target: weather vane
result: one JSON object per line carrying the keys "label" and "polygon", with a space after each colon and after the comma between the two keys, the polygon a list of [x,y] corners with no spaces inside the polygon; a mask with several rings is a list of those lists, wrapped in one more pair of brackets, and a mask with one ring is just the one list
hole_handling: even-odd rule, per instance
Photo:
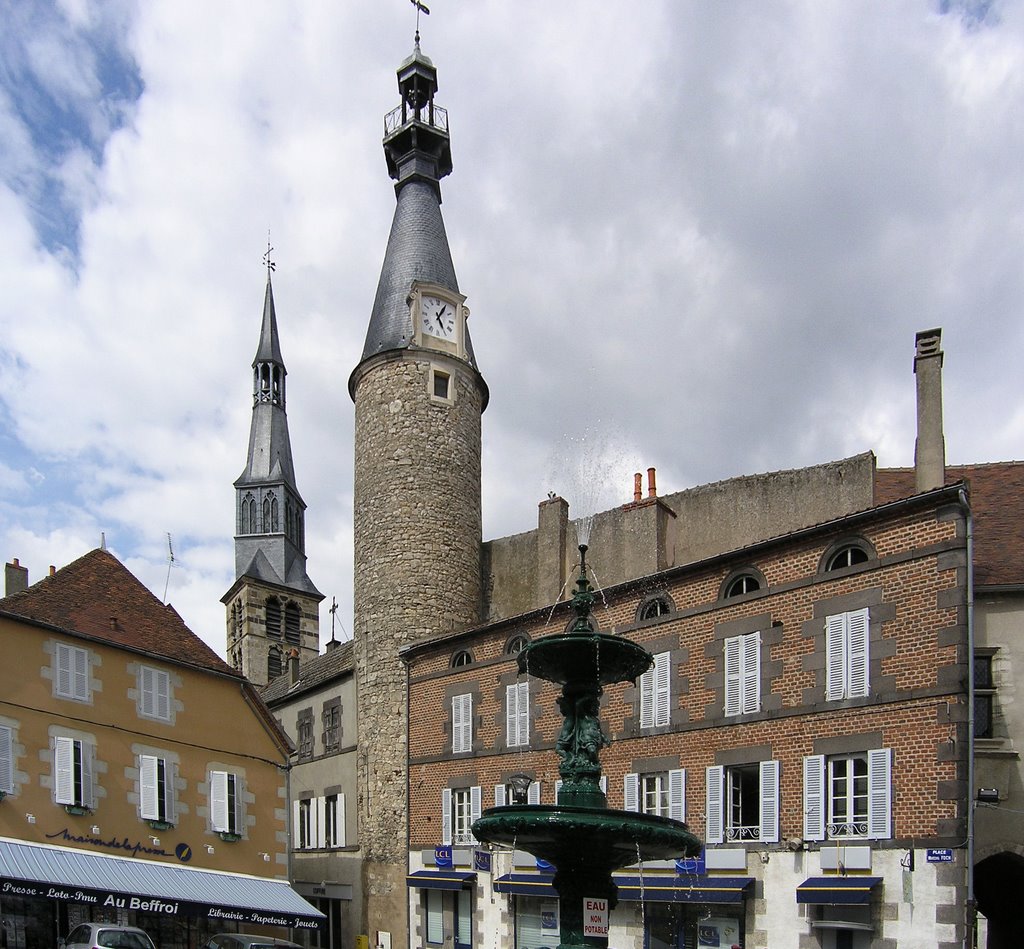
{"label": "weather vane", "polygon": [[418,46],[420,38],[419,31],[419,25],[420,15],[421,11],[425,15],[430,15],[430,9],[420,0],[410,0],[416,9],[416,24],[415,41]]}
{"label": "weather vane", "polygon": [[268,229],[267,250],[263,257],[263,264],[268,268],[268,273],[276,270],[276,265],[271,256],[274,249],[271,245],[269,227]]}

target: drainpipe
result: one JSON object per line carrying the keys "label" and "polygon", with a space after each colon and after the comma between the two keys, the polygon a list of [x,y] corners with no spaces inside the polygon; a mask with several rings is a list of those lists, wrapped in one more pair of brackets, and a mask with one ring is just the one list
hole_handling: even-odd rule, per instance
{"label": "drainpipe", "polygon": [[959,492],[959,499],[964,511],[966,520],[967,594],[968,685],[968,724],[967,811],[967,909],[964,942],[965,949],[974,949],[977,915],[974,888],[975,818],[976,810],[975,789],[975,667],[973,531],[973,518],[966,492],[961,488]]}

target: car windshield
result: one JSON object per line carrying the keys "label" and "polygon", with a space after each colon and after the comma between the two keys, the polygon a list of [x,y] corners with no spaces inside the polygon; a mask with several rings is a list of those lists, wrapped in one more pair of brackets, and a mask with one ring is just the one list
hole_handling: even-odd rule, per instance
{"label": "car windshield", "polygon": [[103,930],[98,934],[97,945],[106,949],[155,949],[149,937],[141,933],[113,930]]}

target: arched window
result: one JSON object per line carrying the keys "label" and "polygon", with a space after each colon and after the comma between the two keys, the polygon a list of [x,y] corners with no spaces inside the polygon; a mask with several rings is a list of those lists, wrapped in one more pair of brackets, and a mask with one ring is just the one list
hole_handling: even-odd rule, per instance
{"label": "arched window", "polygon": [[282,674],[282,655],[280,647],[276,646],[272,646],[269,651],[267,662],[267,673],[268,681],[274,679]]}
{"label": "arched window", "polygon": [[285,611],[285,641],[290,644],[297,645],[300,643],[300,611],[298,606],[294,601],[290,601],[286,604]]}
{"label": "arched window", "polygon": [[270,597],[266,600],[265,609],[265,618],[266,632],[268,636],[279,640],[281,636],[281,608],[280,601],[275,597]]}
{"label": "arched window", "polygon": [[514,634],[507,643],[505,651],[506,655],[514,656],[519,654],[530,642],[529,638],[524,634]]}
{"label": "arched window", "polygon": [[840,570],[867,562],[876,556],[872,547],[864,540],[860,538],[846,539],[835,544],[826,550],[820,569],[823,572],[830,572]]}
{"label": "arched window", "polygon": [[658,618],[674,612],[674,603],[666,592],[659,592],[648,596],[642,600],[637,609],[636,621],[639,622]]}
{"label": "arched window", "polygon": [[268,533],[270,530],[271,514],[270,499],[265,496],[262,506],[262,533]]}
{"label": "arched window", "polygon": [[473,662],[470,652],[466,650],[460,650],[453,654],[450,664],[452,668],[468,665]]}
{"label": "arched window", "polygon": [[279,507],[277,498],[272,495],[271,498],[271,519],[270,530],[275,533],[279,531]]}

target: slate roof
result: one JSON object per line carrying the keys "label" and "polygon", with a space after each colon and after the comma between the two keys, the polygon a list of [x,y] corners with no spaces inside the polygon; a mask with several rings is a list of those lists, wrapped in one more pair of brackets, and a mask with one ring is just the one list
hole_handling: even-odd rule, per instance
{"label": "slate roof", "polygon": [[[946,466],[946,485],[962,481],[967,482],[974,521],[974,579],[976,586],[1024,585],[1024,466],[1024,461],[1012,461],[960,466]],[[916,494],[914,468],[881,468],[876,471],[875,504],[881,504]]]}
{"label": "slate roof", "polygon": [[274,679],[260,690],[260,695],[269,706],[279,705],[296,695],[319,688],[343,675],[354,671],[354,643],[348,640],[309,661],[300,664],[298,681],[293,684],[286,664],[285,672]]}
{"label": "slate roof", "polygon": [[56,627],[72,635],[80,635],[242,679],[241,675],[223,660],[185,624],[172,606],[162,604],[119,560],[106,550],[95,549],[23,591],[0,599],[0,613]]}

